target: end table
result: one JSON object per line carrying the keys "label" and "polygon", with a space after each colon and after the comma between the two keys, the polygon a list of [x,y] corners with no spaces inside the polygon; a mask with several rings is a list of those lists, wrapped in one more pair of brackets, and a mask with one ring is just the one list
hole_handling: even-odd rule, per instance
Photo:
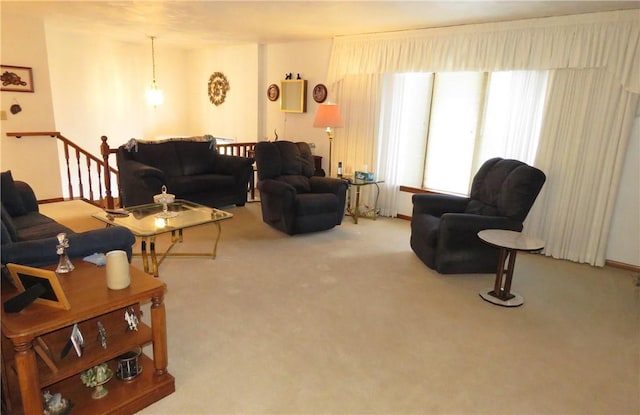
{"label": "end table", "polygon": [[488,229],[478,232],[478,237],[485,242],[500,249],[495,283],[493,290],[480,292],[480,295],[483,299],[491,303],[507,307],[516,307],[522,305],[524,301],[523,297],[515,293],[511,292],[511,286],[517,251],[537,252],[544,248],[544,242],[540,239],[528,236],[522,233],[508,230],[492,229]]}

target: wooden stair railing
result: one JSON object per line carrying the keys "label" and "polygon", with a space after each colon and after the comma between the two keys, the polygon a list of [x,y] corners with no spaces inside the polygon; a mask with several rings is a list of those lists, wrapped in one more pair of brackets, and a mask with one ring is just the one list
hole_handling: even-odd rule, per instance
{"label": "wooden stair railing", "polygon": [[[110,185],[112,176],[118,177],[117,170],[104,164],[104,162],[90,152],[74,143],[57,131],[51,132],[7,132],[7,136],[18,138],[32,136],[49,136],[56,139],[63,144],[64,154],[66,165],[66,183],[68,194],[70,199],[80,199],[85,200],[99,207],[108,207],[109,202],[105,195],[111,196],[111,189]],[[108,187],[103,187],[103,178],[105,183],[109,183]],[[113,198],[111,198],[111,206],[113,206]]]}

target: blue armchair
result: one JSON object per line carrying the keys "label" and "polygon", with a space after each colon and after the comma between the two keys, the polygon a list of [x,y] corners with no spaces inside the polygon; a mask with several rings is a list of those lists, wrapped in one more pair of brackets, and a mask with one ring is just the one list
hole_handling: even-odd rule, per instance
{"label": "blue armchair", "polygon": [[546,177],[542,171],[517,160],[494,158],[485,162],[474,177],[469,198],[438,194],[416,194],[412,196],[413,207],[410,243],[411,247],[418,257],[429,267],[443,274],[460,273],[494,273],[498,268],[498,249],[482,242],[476,234],[483,229],[503,229],[520,232],[523,228],[523,222],[544,184]]}

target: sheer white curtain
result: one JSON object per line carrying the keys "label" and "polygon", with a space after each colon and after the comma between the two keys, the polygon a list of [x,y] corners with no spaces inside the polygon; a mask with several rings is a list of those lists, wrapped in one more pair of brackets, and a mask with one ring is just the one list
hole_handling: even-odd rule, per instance
{"label": "sheer white curtain", "polygon": [[617,194],[621,169],[640,95],[625,91],[618,80],[606,69],[565,69],[552,72],[538,151],[535,165],[546,173],[548,179],[525,224],[525,231],[540,237],[547,242],[544,251],[546,255],[600,266],[604,265],[607,242],[613,208]]}
{"label": "sheer white curtain", "polygon": [[422,166],[424,162],[424,151],[426,147],[427,113],[428,115],[433,79],[433,74],[427,73],[414,73],[410,74],[385,74],[383,91],[381,99],[380,124],[377,152],[377,162],[374,170],[378,179],[385,180],[381,186],[380,197],[377,204],[381,216],[397,217],[398,209],[397,204],[400,184],[420,187],[422,180],[421,169],[411,169],[410,166]]}
{"label": "sheer white curtain", "polygon": [[[369,170],[373,169],[376,158],[375,152],[377,145],[380,109],[380,100],[383,74],[367,74],[363,75],[351,75],[346,77],[337,84],[335,90],[336,101],[340,106],[341,114],[344,121],[344,128],[335,129],[333,148],[334,152],[332,157],[335,165],[340,160],[343,164],[343,174],[349,175],[367,165]],[[367,197],[374,192],[367,192],[363,195]],[[365,199],[365,203],[371,203],[372,199]]]}
{"label": "sheer white curtain", "polygon": [[477,171],[483,162],[493,157],[513,158],[532,165],[535,160],[547,86],[548,71],[503,71],[491,73],[490,77],[485,115],[479,148],[473,171]]}

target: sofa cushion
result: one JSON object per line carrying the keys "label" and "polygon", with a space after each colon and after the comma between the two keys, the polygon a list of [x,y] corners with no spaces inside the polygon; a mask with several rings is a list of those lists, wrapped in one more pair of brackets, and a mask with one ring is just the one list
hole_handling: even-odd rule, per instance
{"label": "sofa cushion", "polygon": [[464,213],[476,214],[486,216],[495,216],[499,215],[498,209],[494,206],[489,205],[482,202],[478,200],[470,200]]}
{"label": "sofa cushion", "polygon": [[1,173],[0,191],[1,191],[2,202],[10,215],[15,217],[16,216],[24,215],[27,211],[23,203],[22,198],[14,182],[11,171],[10,170]]}
{"label": "sofa cushion", "polygon": [[279,149],[281,161],[281,169],[280,173],[283,175],[304,175],[308,177],[312,176],[314,174],[315,170],[313,159],[310,149],[307,143],[302,142],[296,143],[285,141],[279,141],[274,143],[277,147]]}
{"label": "sofa cushion", "polygon": [[1,228],[0,235],[0,244],[3,244],[1,245],[12,243],[14,240],[10,234],[6,226],[4,221],[1,221],[0,224]]}
{"label": "sofa cushion", "polygon": [[188,199],[188,194],[207,192],[213,193],[236,188],[236,183],[233,176],[214,174],[201,174],[199,175],[169,177],[167,180],[167,187],[175,194],[177,198]]}
{"label": "sofa cushion", "polygon": [[311,192],[311,188],[309,178],[305,176],[299,175],[282,175],[275,179],[286,183],[294,187],[297,193],[307,193]]}
{"label": "sofa cushion", "polygon": [[15,241],[17,237],[17,231],[13,219],[4,206],[2,202],[1,211],[1,218],[3,229],[7,231],[7,235],[3,235],[2,243],[6,243],[5,238],[7,236],[9,237],[8,241]]}
{"label": "sofa cushion", "polygon": [[158,143],[142,143],[138,142],[137,147],[131,148],[131,157],[132,159],[159,169],[163,171],[168,176],[177,176],[182,175],[182,168],[180,159],[176,154],[174,142]]}
{"label": "sofa cushion", "polygon": [[217,154],[215,145],[215,141],[211,142],[179,141],[181,142],[174,142],[177,157],[179,158],[182,168],[182,175],[195,175],[213,173]]}
{"label": "sofa cushion", "polygon": [[[59,233],[63,232],[68,234],[72,234],[75,232],[65,226],[46,216],[37,212],[30,212],[25,215],[14,218],[14,222],[17,233],[16,241],[24,241],[40,239],[56,236]],[[51,248],[55,250],[55,246]]]}

